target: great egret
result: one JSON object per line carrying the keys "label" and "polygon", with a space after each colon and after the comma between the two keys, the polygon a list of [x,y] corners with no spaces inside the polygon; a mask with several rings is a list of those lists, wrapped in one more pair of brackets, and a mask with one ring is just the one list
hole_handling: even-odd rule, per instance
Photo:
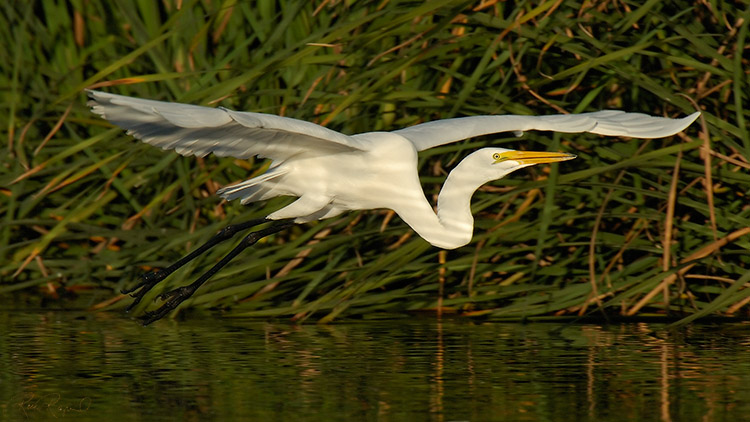
{"label": "great egret", "polygon": [[517,151],[494,147],[480,149],[467,156],[450,172],[439,194],[436,214],[423,193],[417,171],[417,152],[441,145],[477,136],[510,131],[520,133],[530,130],[543,130],[569,133],[588,132],[604,135],[654,138],[672,135],[689,126],[698,116],[699,111],[679,120],[611,110],[571,115],[527,116],[508,115],[462,117],[429,122],[390,132],[370,132],[348,136],[313,123],[280,116],[142,99],[88,90],[92,111],[127,131],[131,135],[147,143],[185,155],[205,156],[212,153],[218,156],[245,159],[257,156],[272,159],[270,169],[260,176],[220,189],[217,194],[228,200],[239,199],[244,204],[283,195],[299,197],[295,202],[260,219],[226,227],[206,243],[169,267],[158,272],[144,274],[137,285],[122,293],[131,293],[135,299],[128,309],[140,302],[146,293],[175,270],[215,245],[241,231],[271,221],[268,227],[250,234],[222,260],[191,284],[159,295],[166,302],[158,309],[142,316],[144,325],[160,319],[194,293],[204,282],[243,250],[261,238],[277,232],[293,224],[334,217],[345,211],[381,208],[392,209],[425,240],[439,248],[452,249],[465,245],[471,240],[473,228],[470,200],[475,190],[486,183],[528,166],[573,159],[576,155],[566,153]]}

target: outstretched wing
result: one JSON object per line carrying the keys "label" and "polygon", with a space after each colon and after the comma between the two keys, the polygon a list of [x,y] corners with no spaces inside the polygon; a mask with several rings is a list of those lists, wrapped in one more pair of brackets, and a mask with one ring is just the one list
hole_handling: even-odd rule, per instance
{"label": "outstretched wing", "polygon": [[363,149],[356,139],[313,123],[274,115],[249,112],[238,112],[227,109],[141,99],[96,91],[88,91],[92,111],[113,123],[127,130],[129,134],[149,144],[165,149],[172,149],[182,155],[195,155],[201,157],[213,153],[221,157],[249,158],[253,156],[266,157],[276,161],[282,161],[302,152],[309,154],[326,154]]}
{"label": "outstretched wing", "polygon": [[613,110],[606,110],[597,112],[563,115],[535,116],[504,115],[494,116],[477,116],[447,119],[429,122],[394,131],[412,142],[418,151],[473,137],[502,132],[521,132],[531,130],[544,130],[568,133],[587,132],[612,136],[626,136],[638,138],[657,138],[672,135],[681,131],[691,124],[701,113],[697,112],[680,119],[673,119]]}

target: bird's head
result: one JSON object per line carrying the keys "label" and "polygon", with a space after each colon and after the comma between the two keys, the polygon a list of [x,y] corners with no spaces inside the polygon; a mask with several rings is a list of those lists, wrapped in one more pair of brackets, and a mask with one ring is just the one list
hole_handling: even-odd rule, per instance
{"label": "bird's head", "polygon": [[516,170],[537,164],[548,163],[570,160],[576,158],[576,155],[568,153],[554,152],[526,151],[512,150],[501,148],[483,148],[467,156],[462,162],[462,166],[467,165],[467,172],[470,168],[475,176],[486,181],[499,179]]}

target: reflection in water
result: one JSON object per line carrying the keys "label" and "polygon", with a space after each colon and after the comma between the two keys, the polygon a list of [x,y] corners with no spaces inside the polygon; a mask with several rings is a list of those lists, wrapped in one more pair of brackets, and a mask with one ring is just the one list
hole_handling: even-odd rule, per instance
{"label": "reflection in water", "polygon": [[575,421],[624,420],[744,420],[750,412],[750,325],[694,326],[677,332],[659,331],[657,326],[644,324],[614,325],[495,324],[445,319],[441,321],[418,319],[344,323],[320,326],[205,318],[181,322],[162,321],[146,328],[112,314],[30,313],[0,313],[3,334],[0,339],[0,420],[19,420],[68,417],[78,420],[204,419],[210,417],[222,420],[423,420],[446,421],[535,420]]}

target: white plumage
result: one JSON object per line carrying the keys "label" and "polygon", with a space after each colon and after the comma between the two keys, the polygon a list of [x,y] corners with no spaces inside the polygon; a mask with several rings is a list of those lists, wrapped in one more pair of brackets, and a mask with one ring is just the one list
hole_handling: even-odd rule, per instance
{"label": "white plumage", "polygon": [[380,208],[392,209],[421,236],[435,246],[452,249],[468,243],[472,237],[473,223],[469,205],[472,193],[485,182],[501,178],[514,170],[534,164],[572,159],[574,155],[558,153],[536,153],[530,157],[526,152],[494,148],[483,148],[469,155],[450,173],[439,196],[436,213],[423,194],[416,169],[417,152],[436,146],[477,136],[503,132],[522,132],[530,130],[545,130],[569,133],[586,132],[605,135],[650,138],[668,136],[683,130],[697,118],[698,112],[679,120],[611,110],[571,115],[525,116],[510,115],[462,117],[424,123],[391,132],[371,132],[348,136],[313,123],[274,115],[140,99],[95,91],[89,91],[93,111],[147,143],[185,155],[205,156],[211,153],[221,157],[249,158],[255,156],[271,158],[271,168],[262,175],[219,190],[219,195],[229,200],[240,199],[243,204],[283,195],[297,196],[298,200],[266,217],[273,220],[290,218],[302,222],[332,217],[348,210]]}
{"label": "white plumage", "polygon": [[625,136],[637,138],[658,138],[672,135],[681,131],[692,123],[701,114],[697,112],[681,119],[672,119],[616,110],[604,110],[590,113],[536,116],[501,115],[497,116],[476,116],[447,119],[429,122],[398,130],[393,132],[409,139],[419,151],[425,150],[440,145],[479,136],[502,132],[514,132],[519,137],[523,131],[533,130],[569,133],[587,132],[610,136]]}

